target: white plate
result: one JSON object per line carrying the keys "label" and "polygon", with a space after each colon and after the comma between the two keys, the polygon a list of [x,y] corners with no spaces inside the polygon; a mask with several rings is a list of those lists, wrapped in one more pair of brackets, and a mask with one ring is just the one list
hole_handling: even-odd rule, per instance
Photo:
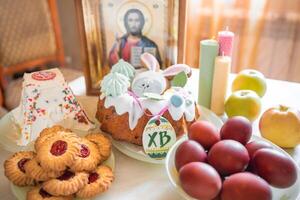
{"label": "white plate", "polygon": [[[128,156],[136,159],[141,161],[156,164],[163,164],[165,163],[165,159],[163,160],[156,160],[151,158],[147,155],[145,154],[142,146],[136,145],[126,142],[122,141],[118,141],[111,138],[112,139],[112,143],[114,146],[116,148],[123,153]],[[200,110],[200,120],[204,120],[209,121],[216,125],[219,129],[221,127],[223,123],[220,118],[216,116],[213,112],[203,107],[201,107]]]}
{"label": "white plate", "polygon": [[[181,188],[180,184],[179,175],[176,169],[174,159],[175,161],[175,154],[176,150],[180,144],[186,140],[187,140],[187,137],[183,137],[175,143],[169,151],[167,155],[166,162],[165,164],[168,177],[172,184],[175,188],[178,193],[185,199],[190,200],[195,200],[195,199],[191,197]],[[292,186],[288,188],[284,189],[280,189],[272,187],[273,200],[296,200],[300,197],[299,192],[300,194],[300,173],[299,168],[296,163],[294,164],[297,166],[298,172],[298,178],[295,184]],[[272,143],[264,139],[257,136],[253,135],[251,139],[251,140],[255,140],[257,141],[262,140],[271,144],[274,148],[283,153],[294,161],[288,153],[287,153],[279,147]]]}
{"label": "white plate", "polygon": [[[6,115],[0,120],[0,145],[6,150],[11,152],[15,152],[23,150],[32,150],[34,145],[30,144],[25,147],[20,146],[16,145],[16,128],[12,120],[12,116],[11,112]],[[145,154],[143,148],[140,146],[132,144],[127,142],[114,140],[111,137],[113,146],[126,155],[141,161],[157,164],[164,164],[165,160],[156,160],[151,158]],[[82,96],[76,97],[80,103],[88,116],[93,122],[95,122],[97,128],[99,127],[99,123],[95,117],[95,114],[97,109],[97,105],[98,97]],[[200,119],[209,121],[213,123],[218,127],[221,127],[223,123],[222,122],[219,117],[217,117],[214,113],[207,109],[201,106],[200,111]],[[81,135],[83,134],[76,132]],[[106,135],[110,136],[109,134]]]}
{"label": "white plate", "polygon": [[[15,152],[23,150],[32,150],[34,145],[30,144],[25,147],[20,146],[16,145],[16,128],[12,120],[12,116],[11,112],[6,115],[0,120],[0,145],[6,150],[11,152]],[[165,160],[156,160],[151,158],[145,154],[143,148],[140,146],[132,144],[127,142],[114,140],[111,137],[113,146],[126,155],[141,161],[157,164],[164,164]],[[95,115],[97,108],[97,104],[98,98],[96,97],[79,96],[77,98],[80,103],[88,116],[93,122],[95,122],[97,128],[100,126],[96,118],[95,120]],[[215,124],[219,129],[223,124],[220,118],[216,116],[213,112],[209,110],[204,107],[200,107],[200,119],[209,121]],[[76,132],[79,134],[81,133]],[[109,134],[106,135],[110,136]]]}
{"label": "white plate", "polygon": [[[11,183],[10,185],[11,189],[12,192],[15,197],[19,200],[26,200],[26,198],[27,192],[33,187],[20,187],[15,185]],[[114,172],[115,164],[115,158],[113,152],[111,152],[111,156],[102,164],[104,164],[110,167]],[[92,199],[94,199],[96,200],[101,198],[101,194],[99,195]],[[80,200],[79,198],[75,198],[75,199]]]}

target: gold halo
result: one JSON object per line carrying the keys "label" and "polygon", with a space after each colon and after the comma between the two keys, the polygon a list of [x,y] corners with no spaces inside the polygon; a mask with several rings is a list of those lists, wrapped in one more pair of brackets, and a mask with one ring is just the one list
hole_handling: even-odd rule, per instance
{"label": "gold halo", "polygon": [[136,9],[140,10],[143,14],[145,19],[145,23],[142,32],[143,35],[147,35],[147,33],[151,30],[152,24],[152,19],[151,12],[148,7],[144,4],[140,2],[136,1],[129,1],[131,2],[126,2],[121,5],[120,6],[117,12],[116,23],[120,32],[124,34],[128,33],[127,32],[124,23],[124,17],[126,12],[131,9]]}

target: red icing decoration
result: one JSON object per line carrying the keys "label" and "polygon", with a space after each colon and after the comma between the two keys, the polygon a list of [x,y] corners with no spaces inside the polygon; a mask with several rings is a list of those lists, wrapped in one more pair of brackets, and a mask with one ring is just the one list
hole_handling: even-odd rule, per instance
{"label": "red icing decoration", "polygon": [[90,172],[88,179],[89,180],[88,184],[95,182],[99,177],[99,174],[95,172],[91,173]]}
{"label": "red icing decoration", "polygon": [[155,122],[156,125],[159,126],[161,122],[160,121],[158,118]]}
{"label": "red icing decoration", "polygon": [[86,120],[85,116],[84,116],[80,114],[76,117],[78,117],[78,122],[81,123],[88,124],[87,120]]}
{"label": "red icing decoration", "polygon": [[68,180],[74,177],[75,175],[73,172],[69,171],[65,171],[64,174],[63,174],[59,177],[56,179],[63,181],[64,180]]}
{"label": "red icing decoration", "polygon": [[57,141],[53,143],[50,151],[52,155],[57,156],[59,156],[65,153],[67,149],[67,142],[60,140]]}
{"label": "red icing decoration", "polygon": [[24,158],[20,160],[17,164],[19,169],[24,173],[25,173],[25,171],[24,166],[27,161],[29,161],[29,159],[28,158]]}
{"label": "red icing decoration", "polygon": [[41,72],[36,72],[32,74],[32,78],[35,80],[41,81],[45,81],[54,79],[56,76],[57,75],[53,72],[47,71],[39,71]]}
{"label": "red icing decoration", "polygon": [[43,197],[41,198],[49,198],[53,196],[47,192],[43,189],[42,188],[39,190],[39,194]]}
{"label": "red icing decoration", "polygon": [[86,145],[82,144],[81,143],[80,155],[78,156],[85,158],[89,156],[90,155],[90,151],[88,147]]}

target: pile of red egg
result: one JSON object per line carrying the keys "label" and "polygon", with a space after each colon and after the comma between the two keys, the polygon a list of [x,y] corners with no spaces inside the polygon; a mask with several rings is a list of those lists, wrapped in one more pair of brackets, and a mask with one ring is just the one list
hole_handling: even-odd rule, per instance
{"label": "pile of red egg", "polygon": [[297,168],[292,159],[281,152],[275,149],[269,143],[262,141],[250,141],[252,134],[252,128],[251,124],[246,118],[240,117],[233,117],[224,124],[220,131],[211,123],[204,121],[198,121],[193,123],[190,128],[188,134],[189,140],[185,141],[178,146],[175,156],[175,165],[178,171],[181,185],[184,191],[192,197],[205,200],[215,199],[230,200],[272,200],[272,195],[271,186],[279,188],[286,188],[291,186],[297,181]]}

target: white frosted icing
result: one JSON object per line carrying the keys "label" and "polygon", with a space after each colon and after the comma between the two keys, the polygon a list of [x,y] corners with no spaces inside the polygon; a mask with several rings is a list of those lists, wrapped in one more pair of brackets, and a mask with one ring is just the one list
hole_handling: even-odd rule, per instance
{"label": "white frosted icing", "polygon": [[139,118],[143,115],[143,111],[141,109],[138,105],[134,98],[129,95],[130,94],[125,93],[125,94],[116,97],[112,97],[108,96],[105,98],[105,102],[104,104],[105,108],[109,108],[110,106],[114,106],[115,109],[117,114],[120,115],[124,114],[124,113],[128,112],[129,116],[129,126],[131,130],[133,130],[137,124]]}
{"label": "white frosted icing", "polygon": [[181,106],[176,108],[176,107],[171,104],[168,105],[170,105],[169,109],[168,109],[170,114],[174,120],[179,120],[183,115],[185,111],[185,107],[186,106],[182,105]]}
{"label": "white frosted icing", "polygon": [[168,106],[168,100],[159,100],[161,101],[153,100],[149,99],[141,98],[141,100],[140,100],[142,105],[144,109],[147,109],[154,115],[158,114],[164,107]]}
{"label": "white frosted icing", "polygon": [[[195,118],[195,112],[196,114],[195,105],[195,100],[194,100],[192,95],[191,95],[183,88],[171,88],[164,93],[165,100],[166,98],[169,102],[169,108],[168,110],[170,114],[174,120],[178,120],[184,115],[186,120],[189,121],[193,121]],[[173,106],[170,101],[172,95],[176,94],[182,97],[184,101],[182,105],[178,107]]]}
{"label": "white frosted icing", "polygon": [[[177,121],[184,117],[186,121],[191,121],[195,119],[195,102],[190,93],[183,88],[174,88],[167,89],[168,82],[165,76],[173,76],[183,71],[188,74],[192,71],[187,65],[179,64],[174,65],[164,70],[159,70],[159,65],[155,57],[145,52],[141,57],[141,62],[148,67],[149,70],[142,69],[135,71],[133,66],[121,59],[118,63],[113,66],[110,74],[106,75],[101,83],[101,92],[100,99],[104,101],[104,106],[106,109],[112,106],[114,107],[117,114],[120,115],[128,113],[129,119],[129,126],[132,131],[135,128],[140,118],[144,115],[146,110],[149,110],[153,116],[159,114],[167,108],[172,118]],[[153,98],[156,95],[163,98]],[[127,91],[130,86],[130,94]],[[152,96],[144,93],[152,93]],[[131,94],[133,92],[134,98]],[[131,85],[129,84],[132,79]]]}
{"label": "white frosted icing", "polygon": [[131,109],[134,99],[129,96],[129,94],[125,94],[127,93],[124,94],[116,97],[107,96],[105,100],[105,105],[104,103],[105,108],[109,108],[110,106],[114,106],[116,111],[118,115],[121,115],[127,112]]}
{"label": "white frosted icing", "polygon": [[[186,120],[189,121],[193,121],[195,118],[195,114],[196,110],[195,109],[195,101],[192,95],[191,95],[183,88],[171,88],[164,93],[165,98],[169,99],[169,101],[173,94],[176,94],[182,96],[184,100],[183,104],[179,107],[176,107],[169,103],[170,107],[169,106],[169,111],[171,115],[174,120],[178,120],[184,115]],[[187,103],[190,102],[192,103]]]}
{"label": "white frosted icing", "polygon": [[196,109],[195,104],[194,102],[189,106],[187,106],[185,112],[184,111],[185,117],[185,119],[190,122],[191,120],[192,122],[195,118],[195,107]]}
{"label": "white frosted icing", "polygon": [[[195,102],[192,96],[187,93],[184,89],[180,89],[180,91],[175,90],[171,89],[164,93],[164,99],[159,101],[145,98],[144,97],[138,98],[141,105],[140,107],[136,100],[131,96],[127,93],[121,95],[116,97],[106,96],[104,104],[105,108],[109,108],[110,106],[114,106],[117,114],[121,115],[128,112],[129,118],[129,126],[132,131],[136,126],[140,117],[144,116],[144,111],[140,109],[142,107],[144,110],[148,109],[153,115],[157,114],[167,106],[168,106],[168,110],[172,118],[177,121],[184,115],[186,120],[190,121],[194,120],[195,116]],[[171,104],[170,99],[173,94],[183,95],[184,103],[180,107],[176,107]],[[191,102],[193,103],[187,103],[187,101]],[[182,94],[184,91],[184,95]]]}
{"label": "white frosted icing", "polygon": [[111,96],[115,97],[120,95],[126,93],[126,92],[130,85],[129,78],[123,75],[123,74],[118,73],[114,72],[116,73],[110,73],[105,76],[101,83],[101,93],[103,93],[107,96]]}

